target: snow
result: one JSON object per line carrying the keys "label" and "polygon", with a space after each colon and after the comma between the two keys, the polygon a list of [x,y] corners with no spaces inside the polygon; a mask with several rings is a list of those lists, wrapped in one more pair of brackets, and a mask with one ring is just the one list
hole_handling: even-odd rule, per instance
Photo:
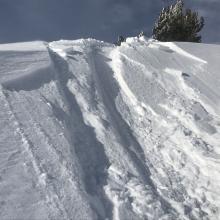
{"label": "snow", "polygon": [[100,219],[126,220],[131,219],[167,220],[176,219],[187,220],[196,219],[213,220],[220,219],[220,80],[219,69],[220,46],[216,45],[168,42],[164,43],[142,37],[129,38],[119,47],[92,39],[82,39],[73,41],[63,40],[49,43],[43,42],[31,42],[0,45],[0,202],[0,219],[37,219],[71,219],[75,220]]}

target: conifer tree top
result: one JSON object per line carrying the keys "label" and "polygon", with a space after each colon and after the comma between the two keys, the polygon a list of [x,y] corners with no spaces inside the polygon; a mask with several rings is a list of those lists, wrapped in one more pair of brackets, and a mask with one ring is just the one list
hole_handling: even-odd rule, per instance
{"label": "conifer tree top", "polygon": [[174,4],[167,7],[163,8],[159,16],[158,20],[157,20],[153,29],[153,38],[154,38],[161,41],[182,41],[197,42],[201,42],[201,36],[197,34],[202,30],[202,29],[204,25],[204,19],[203,17],[199,17],[197,12],[194,12],[190,9],[184,9],[184,4],[183,0],[176,0],[178,1]]}

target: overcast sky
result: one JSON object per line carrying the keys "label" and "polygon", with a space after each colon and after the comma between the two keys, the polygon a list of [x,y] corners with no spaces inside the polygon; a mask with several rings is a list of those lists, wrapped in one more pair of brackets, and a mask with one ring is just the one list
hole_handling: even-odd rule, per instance
{"label": "overcast sky", "polygon": [[[148,36],[151,36],[151,31],[155,20],[164,4],[162,0],[0,0],[0,43],[37,40],[44,40],[49,41],[61,39],[74,39],[90,37],[110,42],[114,42],[118,35],[131,36],[136,36],[142,29],[146,32]],[[203,38],[203,42],[220,42],[220,0],[185,0],[185,5],[198,11],[205,19],[206,25],[202,33]]]}

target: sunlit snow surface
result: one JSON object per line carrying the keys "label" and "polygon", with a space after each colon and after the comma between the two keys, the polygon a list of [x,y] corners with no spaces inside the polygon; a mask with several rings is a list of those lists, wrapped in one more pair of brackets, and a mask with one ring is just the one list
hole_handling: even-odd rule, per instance
{"label": "sunlit snow surface", "polygon": [[214,45],[183,43],[162,43],[142,38],[130,38],[120,47],[94,40],[60,41],[50,43],[36,42],[0,45],[0,216],[0,220],[58,220],[62,219],[85,220],[92,219],[107,220],[180,220],[184,219],[201,220],[220,220],[220,46]]}

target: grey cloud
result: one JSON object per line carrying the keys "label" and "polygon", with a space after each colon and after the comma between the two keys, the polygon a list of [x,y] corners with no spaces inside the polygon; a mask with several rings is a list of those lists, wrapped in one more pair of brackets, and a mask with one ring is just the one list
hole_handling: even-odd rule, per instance
{"label": "grey cloud", "polygon": [[[138,34],[139,30],[145,30],[150,36],[153,24],[159,13],[163,5],[163,0],[0,0],[0,43],[7,42],[37,40],[45,40],[49,41],[59,39],[72,39],[90,37],[112,42],[120,35],[130,36]],[[203,32],[205,42],[214,42],[219,41],[220,31],[214,26],[219,25],[220,19],[218,13],[220,6],[220,2],[213,0],[208,2],[204,0],[186,0],[186,5],[192,7],[200,12],[206,18],[206,26]]]}

